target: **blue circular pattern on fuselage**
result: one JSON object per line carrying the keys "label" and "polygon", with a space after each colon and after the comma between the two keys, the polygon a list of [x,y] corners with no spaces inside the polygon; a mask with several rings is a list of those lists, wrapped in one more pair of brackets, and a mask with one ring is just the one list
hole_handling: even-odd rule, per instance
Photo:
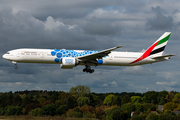
{"label": "blue circular pattern on fuselage", "polygon": [[59,58],[55,58],[54,61],[58,63],[60,60]]}
{"label": "blue circular pattern on fuselage", "polygon": [[[89,50],[88,52],[88,50],[80,52],[77,52],[73,50],[68,50],[62,49],[58,50],[60,49],[56,49],[52,51],[51,50],[51,55],[54,56],[58,57],[53,60],[58,63],[62,60],[63,57],[74,57],[85,56],[86,55],[96,53],[100,51],[95,51]],[[98,60],[98,64],[103,64],[103,60]],[[104,59],[106,57],[105,55]]]}
{"label": "blue circular pattern on fuselage", "polygon": [[56,54],[55,50],[54,52],[53,50],[51,53],[52,56],[55,56]]}
{"label": "blue circular pattern on fuselage", "polygon": [[57,57],[60,58],[62,57],[62,53],[57,53]]}

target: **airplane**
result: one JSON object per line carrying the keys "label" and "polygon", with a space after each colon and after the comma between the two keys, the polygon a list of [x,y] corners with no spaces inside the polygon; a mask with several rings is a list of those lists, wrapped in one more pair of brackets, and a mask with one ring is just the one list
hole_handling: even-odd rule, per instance
{"label": "airplane", "polygon": [[7,60],[12,61],[12,63],[16,66],[13,68],[17,69],[17,63],[37,63],[56,64],[60,64],[61,69],[72,69],[72,68],[77,66],[78,65],[85,65],[85,67],[82,72],[93,73],[95,69],[91,69],[91,66],[134,66],[147,64],[151,64],[157,62],[165,61],[171,59],[169,58],[175,55],[163,55],[163,53],[169,38],[171,34],[171,32],[166,32],[156,41],[144,52],[126,52],[112,51],[114,50],[122,47],[124,46],[118,46],[108,49],[100,51],[92,50],[76,50],[56,49],[31,49],[25,48],[12,50],[3,55],[2,57]]}

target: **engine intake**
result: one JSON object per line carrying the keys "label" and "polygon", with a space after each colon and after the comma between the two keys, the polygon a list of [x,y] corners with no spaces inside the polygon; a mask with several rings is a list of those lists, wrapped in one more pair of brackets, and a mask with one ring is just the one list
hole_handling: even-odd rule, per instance
{"label": "engine intake", "polygon": [[73,58],[65,57],[61,59],[62,64],[60,65],[62,69],[71,69],[77,65],[78,65],[78,63],[77,59]]}

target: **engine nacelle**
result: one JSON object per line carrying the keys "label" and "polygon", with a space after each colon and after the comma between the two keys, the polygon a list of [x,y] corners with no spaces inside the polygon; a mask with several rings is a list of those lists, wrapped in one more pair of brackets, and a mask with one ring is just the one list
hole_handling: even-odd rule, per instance
{"label": "engine nacelle", "polygon": [[78,63],[77,59],[68,57],[65,57],[61,59],[62,64],[60,65],[62,69],[71,69],[77,65]]}

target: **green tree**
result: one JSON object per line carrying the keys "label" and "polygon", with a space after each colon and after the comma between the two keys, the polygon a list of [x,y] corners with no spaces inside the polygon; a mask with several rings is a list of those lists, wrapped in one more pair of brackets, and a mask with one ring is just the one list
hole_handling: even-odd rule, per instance
{"label": "green tree", "polygon": [[68,112],[67,115],[69,117],[81,118],[83,116],[82,113],[78,107],[75,107],[73,110],[73,111]]}
{"label": "green tree", "polygon": [[163,105],[168,101],[164,98],[166,98],[166,95],[169,93],[166,91],[162,91],[158,93],[158,95],[157,100],[159,105]]}
{"label": "green tree", "polygon": [[172,102],[172,101],[174,97],[174,93],[172,92],[168,92],[165,99],[168,101],[166,102]]}
{"label": "green tree", "polygon": [[22,113],[22,108],[23,107],[20,106],[16,107],[16,111],[15,115],[21,115]]}
{"label": "green tree", "polygon": [[15,115],[16,113],[16,108],[11,106],[9,106],[5,108],[5,116]]}
{"label": "green tree", "polygon": [[139,115],[140,113],[139,109],[138,111],[137,109],[134,113],[134,115]]}
{"label": "green tree", "polygon": [[22,98],[22,106],[24,107],[28,104],[33,103],[32,98],[32,96],[25,96],[23,100]]}
{"label": "green tree", "polygon": [[56,100],[58,100],[59,93],[58,92],[54,92],[50,98],[50,101],[53,103],[55,103]]}
{"label": "green tree", "polygon": [[5,112],[5,111],[1,106],[0,108],[0,116],[4,116]]}
{"label": "green tree", "polygon": [[138,103],[142,102],[143,98],[139,96],[132,96],[131,99],[131,103]]}
{"label": "green tree", "polygon": [[81,96],[83,97],[78,97],[77,102],[79,107],[80,106],[81,108],[81,106],[88,105],[90,104],[90,100],[89,97],[85,97]]}
{"label": "green tree", "polygon": [[27,104],[25,107],[25,114],[28,114],[30,110],[37,108],[41,107],[40,106],[40,104],[34,103],[30,103],[31,104]]}
{"label": "green tree", "polygon": [[9,93],[8,91],[7,98],[6,100],[8,105],[12,105],[13,101],[13,96],[14,98],[12,91],[10,91]]}
{"label": "green tree", "polygon": [[48,116],[49,115],[54,116],[56,112],[56,106],[53,104],[49,105],[47,105],[41,108],[40,113],[40,114],[44,116],[44,115]]}
{"label": "green tree", "polygon": [[61,115],[66,113],[67,110],[68,112],[68,106],[64,105],[60,106],[60,107],[56,109],[56,115],[60,115],[61,117]]}
{"label": "green tree", "polygon": [[40,114],[41,108],[35,108],[37,109],[33,109],[30,113],[30,115],[37,116],[41,115]]}
{"label": "green tree", "polygon": [[178,105],[178,111],[180,111],[180,105]]}
{"label": "green tree", "polygon": [[22,104],[22,100],[20,96],[18,95],[14,95],[13,100],[13,105],[16,106],[20,106]]}
{"label": "green tree", "polygon": [[4,94],[0,96],[0,102],[1,102],[0,106],[3,108],[6,108],[4,107],[8,106],[7,99],[7,94]]}
{"label": "green tree", "polygon": [[165,98],[162,97],[159,102],[158,104],[160,105],[164,105],[166,102]]}
{"label": "green tree", "polygon": [[109,111],[107,114],[107,115],[106,119],[109,120],[126,120],[127,118],[127,114],[122,112],[120,108],[116,107],[115,107],[110,110]]}
{"label": "green tree", "polygon": [[158,116],[158,120],[176,120],[174,119],[175,117],[175,116],[168,114],[164,113],[166,114],[161,114]]}
{"label": "green tree", "polygon": [[146,110],[145,114],[147,117],[151,112],[150,108],[149,110],[148,108],[147,111]]}
{"label": "green tree", "polygon": [[139,103],[135,103],[134,106],[135,104],[135,109],[140,111],[143,112],[144,111],[143,106],[143,104]]}
{"label": "green tree", "polygon": [[125,95],[122,99],[121,103],[122,105],[128,103],[132,102],[131,101],[131,97],[130,99],[129,95]]}
{"label": "green tree", "polygon": [[88,96],[91,92],[89,87],[87,86],[79,85],[75,87],[72,87],[69,92],[70,94],[76,98],[77,98],[77,102],[79,106],[88,105],[90,104],[90,98]]}
{"label": "green tree", "polygon": [[134,116],[130,119],[133,120],[143,120],[142,117],[143,116],[137,115],[132,115]]}
{"label": "green tree", "polygon": [[117,106],[121,106],[121,98],[118,96],[117,95],[116,104]]}
{"label": "green tree", "polygon": [[169,103],[164,104],[163,108],[165,112],[167,111],[171,111],[178,107],[178,103],[171,102],[167,102]]}
{"label": "green tree", "polygon": [[42,106],[51,105],[52,104],[50,100],[45,101],[42,105]]}
{"label": "green tree", "polygon": [[59,105],[67,105],[69,109],[70,109],[74,108],[77,104],[77,99],[74,97],[69,93],[62,92],[58,97],[58,99],[55,103]]}
{"label": "green tree", "polygon": [[171,101],[178,103],[180,103],[180,93],[178,93],[174,95],[174,99]]}
{"label": "green tree", "polygon": [[87,86],[81,85],[77,85],[79,86],[73,87],[71,88],[69,92],[71,94],[76,98],[82,97],[83,95],[83,97],[91,93],[90,88]]}
{"label": "green tree", "polygon": [[153,111],[157,110],[156,109],[156,106],[150,103],[146,103],[142,104],[143,106],[143,111],[147,111],[149,109]]}
{"label": "green tree", "polygon": [[103,104],[110,106],[113,105],[113,101],[114,101],[116,96],[111,94],[107,96],[104,101]]}
{"label": "green tree", "polygon": [[135,111],[135,105],[130,103],[125,103],[127,104],[123,104],[121,107],[121,110],[124,111],[132,111],[130,112]]}
{"label": "green tree", "polygon": [[93,94],[89,94],[88,96],[90,100],[90,104],[89,105],[94,107],[100,105],[101,103],[101,99],[100,101],[99,96]]}
{"label": "green tree", "polygon": [[150,113],[146,118],[145,120],[158,120],[158,115],[157,115],[154,113]]}
{"label": "green tree", "polygon": [[157,100],[158,92],[153,91],[149,91],[145,93],[143,99],[144,102],[147,103],[158,104]]}
{"label": "green tree", "polygon": [[37,101],[41,104],[42,104],[47,100],[43,97],[39,97]]}

